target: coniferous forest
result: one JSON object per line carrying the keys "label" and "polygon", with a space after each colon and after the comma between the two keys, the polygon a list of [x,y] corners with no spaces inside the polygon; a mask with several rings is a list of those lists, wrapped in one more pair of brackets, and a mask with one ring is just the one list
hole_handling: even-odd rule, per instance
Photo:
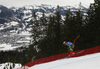
{"label": "coniferous forest", "polygon": [[[12,52],[6,52],[2,52],[4,56],[4,58],[2,57],[3,60],[0,63],[9,61],[10,62],[18,62],[23,64],[23,65],[28,62],[32,60],[38,59],[41,58],[48,57],[54,55],[56,55],[62,53],[68,52],[68,47],[64,45],[63,46],[63,41],[68,41],[73,42],[76,37],[79,36],[81,36],[76,40],[75,45],[74,51],[77,50],[85,49],[97,46],[100,46],[100,0],[94,0],[94,3],[90,5],[90,6],[88,10],[87,15],[84,15],[80,6],[75,13],[74,15],[70,10],[70,7],[66,12],[66,14],[63,20],[60,14],[59,6],[58,5],[56,11],[55,15],[51,15],[48,17],[45,16],[44,11],[41,18],[41,19],[38,20],[36,13],[34,12],[32,20],[30,21],[31,25],[31,36],[32,40],[30,46],[29,44],[29,48],[25,48],[27,49],[23,51],[23,52],[19,54],[19,52],[13,52],[14,53],[16,54],[12,55],[11,56]],[[0,56],[2,55],[1,53]]]}

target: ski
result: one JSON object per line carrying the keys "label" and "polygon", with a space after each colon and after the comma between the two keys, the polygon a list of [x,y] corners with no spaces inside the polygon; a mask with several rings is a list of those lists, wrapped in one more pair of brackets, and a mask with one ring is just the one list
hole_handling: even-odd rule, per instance
{"label": "ski", "polygon": [[79,54],[85,51],[83,49],[82,51],[75,53],[71,55],[69,55],[66,57],[64,58],[68,58],[73,56],[77,54]]}

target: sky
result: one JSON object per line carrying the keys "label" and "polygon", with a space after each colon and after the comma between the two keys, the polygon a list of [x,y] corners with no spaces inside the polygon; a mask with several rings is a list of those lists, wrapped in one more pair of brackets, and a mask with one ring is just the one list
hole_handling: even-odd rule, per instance
{"label": "sky", "polygon": [[0,5],[3,5],[7,7],[15,6],[16,7],[20,7],[26,5],[31,5],[35,4],[38,5],[43,4],[56,5],[57,7],[57,5],[61,6],[65,6],[68,5],[73,6],[77,5],[81,2],[83,6],[89,7],[88,6],[91,4],[89,3],[94,3],[94,0],[0,0]]}

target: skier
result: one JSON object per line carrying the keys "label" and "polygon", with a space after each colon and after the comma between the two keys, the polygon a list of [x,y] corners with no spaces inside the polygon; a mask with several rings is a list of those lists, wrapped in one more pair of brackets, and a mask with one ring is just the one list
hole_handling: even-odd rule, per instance
{"label": "skier", "polygon": [[72,42],[68,42],[64,41],[63,44],[68,46],[69,47],[68,50],[70,53],[70,55],[76,54],[73,52],[73,48],[75,47],[74,43],[75,44],[76,39],[78,39],[79,36],[75,37],[77,38],[73,41],[73,44]]}

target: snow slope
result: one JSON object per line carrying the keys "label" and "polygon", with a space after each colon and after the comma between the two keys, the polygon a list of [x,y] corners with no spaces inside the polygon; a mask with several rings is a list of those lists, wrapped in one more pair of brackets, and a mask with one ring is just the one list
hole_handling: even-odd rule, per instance
{"label": "snow slope", "polygon": [[96,54],[87,55],[79,57],[69,58],[58,60],[52,62],[40,64],[34,66],[29,68],[30,69],[100,69],[100,53],[94,53]]}

